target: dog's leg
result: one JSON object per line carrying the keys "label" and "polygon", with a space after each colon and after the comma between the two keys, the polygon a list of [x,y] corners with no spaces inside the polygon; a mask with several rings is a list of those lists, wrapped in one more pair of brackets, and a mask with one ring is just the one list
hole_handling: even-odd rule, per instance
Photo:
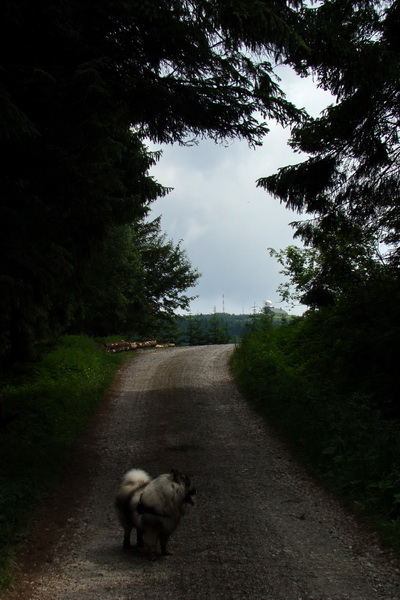
{"label": "dog's leg", "polygon": [[164,556],[168,556],[174,554],[166,549],[169,541],[170,535],[164,534],[160,536],[161,550],[161,551]]}
{"label": "dog's leg", "polygon": [[158,538],[157,533],[153,530],[143,532],[143,538],[145,549],[148,555],[151,560],[156,560],[157,556],[157,542]]}
{"label": "dog's leg", "polygon": [[126,549],[127,549],[131,548],[131,544],[130,540],[132,527],[125,527],[124,530],[123,548]]}
{"label": "dog's leg", "polygon": [[139,548],[143,548],[144,546],[143,533],[141,531],[137,530],[137,545]]}

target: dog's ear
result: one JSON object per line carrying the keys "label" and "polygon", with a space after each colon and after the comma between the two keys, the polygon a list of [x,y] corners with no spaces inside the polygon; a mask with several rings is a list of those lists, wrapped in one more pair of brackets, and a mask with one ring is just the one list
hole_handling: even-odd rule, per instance
{"label": "dog's ear", "polygon": [[181,483],[182,478],[182,474],[176,469],[172,468],[171,471],[171,473],[173,476],[174,481],[179,484],[180,483]]}

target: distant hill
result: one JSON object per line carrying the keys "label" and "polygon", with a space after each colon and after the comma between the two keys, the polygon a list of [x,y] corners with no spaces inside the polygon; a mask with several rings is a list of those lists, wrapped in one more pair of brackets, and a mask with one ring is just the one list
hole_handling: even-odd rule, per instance
{"label": "distant hill", "polygon": [[177,342],[182,345],[195,345],[232,343],[237,342],[254,322],[258,318],[266,314],[270,314],[275,324],[280,325],[282,318],[289,315],[282,309],[267,306],[262,313],[254,314],[243,314],[239,315],[224,313],[201,314],[184,316],[176,316],[175,325],[177,329]]}

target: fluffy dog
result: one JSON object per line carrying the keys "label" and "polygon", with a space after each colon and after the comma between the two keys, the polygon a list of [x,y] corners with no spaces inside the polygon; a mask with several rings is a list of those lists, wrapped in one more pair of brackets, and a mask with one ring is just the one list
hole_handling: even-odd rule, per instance
{"label": "fluffy dog", "polygon": [[187,508],[188,504],[194,504],[193,497],[197,492],[191,485],[189,477],[174,469],[168,474],[163,474],[153,479],[144,470],[134,469],[126,472],[116,496],[115,505],[120,523],[124,530],[123,548],[131,548],[130,538],[132,529],[137,529],[137,547],[144,547],[150,558],[154,560],[157,555],[157,544],[159,539],[162,555],[168,555],[167,545],[170,537],[178,525]]}

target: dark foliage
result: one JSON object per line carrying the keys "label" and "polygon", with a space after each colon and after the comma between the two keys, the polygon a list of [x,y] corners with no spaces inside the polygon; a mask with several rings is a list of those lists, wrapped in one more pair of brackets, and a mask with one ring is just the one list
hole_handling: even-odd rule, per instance
{"label": "dark foliage", "polygon": [[117,370],[126,358],[126,354],[110,354],[100,350],[94,342],[85,336],[61,336],[56,345],[42,346],[42,359],[33,364],[16,364],[8,371],[0,387],[0,591],[8,586],[14,576],[17,552],[32,532],[38,503],[48,494],[59,480],[66,465],[70,459],[73,446],[110,385]]}
{"label": "dark foliage", "polygon": [[310,155],[309,159],[297,165],[285,167],[273,176],[261,179],[258,183],[285,203],[290,208],[313,215],[314,219],[305,223],[295,223],[296,233],[307,244],[322,249],[358,244],[374,247],[374,258],[397,268],[399,261],[399,171],[399,140],[398,135],[400,96],[400,59],[399,46],[395,32],[398,28],[400,5],[398,1],[381,3],[370,1],[360,3],[335,1],[324,3],[316,9],[307,9],[304,14],[304,36],[312,51],[308,56],[298,62],[297,68],[301,72],[313,72],[321,86],[330,91],[338,100],[320,116],[292,129],[292,146]]}
{"label": "dark foliage", "polygon": [[398,387],[395,373],[397,367],[392,355],[399,336],[398,325],[394,325],[392,336],[380,328],[381,323],[385,323],[386,309],[398,321],[398,295],[388,304],[374,305],[368,302],[368,290],[361,290],[362,302],[365,306],[364,314],[358,320],[349,306],[322,309],[291,321],[279,328],[274,328],[265,318],[243,339],[234,356],[233,367],[239,383],[256,405],[323,482],[358,513],[369,518],[390,543],[399,548],[398,542],[400,507],[400,440],[399,413],[397,407]]}
{"label": "dark foliage", "polygon": [[[81,309],[83,288],[90,267],[99,270],[96,260],[118,227],[140,223],[146,216],[150,202],[167,191],[149,176],[148,169],[154,159],[142,143],[145,136],[154,141],[188,143],[192,137],[206,135],[216,140],[240,136],[252,144],[259,143],[268,127],[256,119],[256,113],[288,124],[302,114],[286,101],[273,76],[269,59],[307,51],[297,32],[299,1],[278,0],[273,3],[256,0],[210,1],[147,0],[119,2],[111,0],[49,0],[5,0],[1,7],[0,32],[0,148],[2,160],[0,219],[0,358],[31,357],[34,339],[57,335],[73,323]],[[142,288],[144,274],[131,287]],[[170,248],[170,260],[180,254]],[[165,243],[160,239],[160,253]]]}

